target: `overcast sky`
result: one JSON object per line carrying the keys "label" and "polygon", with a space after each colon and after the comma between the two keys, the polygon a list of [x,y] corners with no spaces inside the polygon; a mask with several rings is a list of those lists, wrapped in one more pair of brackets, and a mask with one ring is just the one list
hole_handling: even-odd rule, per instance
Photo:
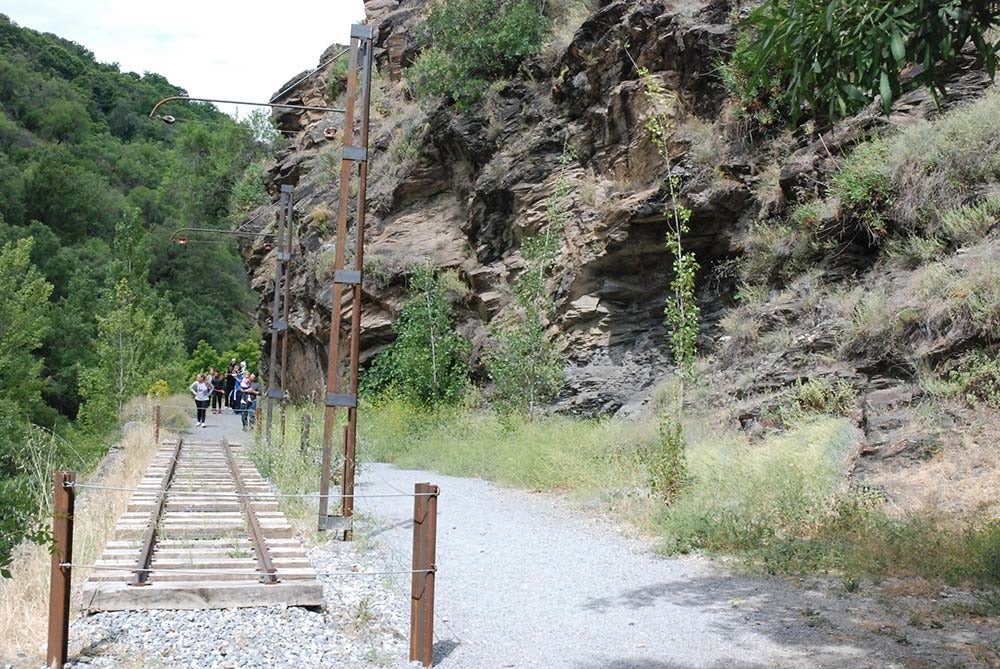
{"label": "overcast sky", "polygon": [[[363,0],[330,0],[288,3],[256,0],[162,0],[154,3],[147,0],[0,0],[0,11],[21,26],[52,33],[85,46],[102,62],[119,64],[122,71],[158,72],[193,96],[264,102],[295,74],[316,66],[323,50],[334,42],[348,43],[351,24],[364,22]],[[241,107],[238,114],[245,115],[251,108]],[[230,114],[236,109],[223,108]]]}

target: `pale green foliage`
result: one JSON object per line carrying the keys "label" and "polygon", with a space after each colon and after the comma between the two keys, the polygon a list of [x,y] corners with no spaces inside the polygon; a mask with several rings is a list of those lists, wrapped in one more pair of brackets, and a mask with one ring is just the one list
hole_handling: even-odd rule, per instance
{"label": "pale green foliage", "polygon": [[242,217],[256,207],[268,203],[269,199],[265,186],[267,175],[264,162],[258,161],[248,165],[244,170],[238,181],[234,184],[231,194],[231,216],[237,224],[242,223]]}
{"label": "pale green foliage", "polygon": [[949,240],[958,245],[975,242],[981,239],[1000,222],[1000,196],[993,195],[976,204],[962,206],[945,212],[941,217],[941,232]]}
{"label": "pale green foliage", "polygon": [[489,326],[490,346],[483,356],[483,363],[494,386],[492,398],[495,407],[503,416],[522,412],[533,418],[540,406],[554,398],[564,384],[563,359],[548,337],[545,326],[555,306],[546,287],[563,238],[564,224],[561,200],[567,195],[567,185],[561,179],[546,202],[546,225],[544,231],[522,240],[521,251],[526,267],[513,284],[514,302]]}
{"label": "pale green foliage", "polygon": [[950,373],[950,380],[961,396],[972,405],[985,404],[993,408],[1000,408],[1000,356],[978,352],[968,356],[960,363],[959,367]]}
{"label": "pale green foliage", "polygon": [[582,420],[559,416],[544,416],[532,421],[510,421],[492,412],[475,412],[467,406],[440,407],[432,411],[404,402],[388,400],[365,406],[359,413],[362,455],[366,459],[392,462],[404,467],[430,468],[450,475],[473,476],[530,489],[552,489],[568,491],[605,491],[610,488],[633,489],[645,484],[640,452],[655,442],[655,430],[643,423],[608,420]]}
{"label": "pale green foliage", "polygon": [[528,0],[435,0],[430,7],[421,37],[425,49],[405,74],[417,97],[446,96],[462,107],[477,101],[491,81],[514,73],[524,59],[537,53],[550,30],[550,21],[540,13],[534,1]]}
{"label": "pale green foliage", "polygon": [[454,331],[452,312],[442,274],[429,265],[416,268],[411,279],[411,294],[393,326],[397,339],[390,347],[379,355],[364,376],[362,388],[366,394],[373,395],[388,392],[399,393],[408,400],[427,405],[457,401],[462,396],[468,384],[468,367],[469,341]]}
{"label": "pale green foliage", "polygon": [[883,140],[877,139],[861,144],[851,153],[840,170],[836,172],[831,181],[830,192],[832,197],[838,198],[845,214],[855,220],[867,233],[871,240],[876,241],[885,236],[887,229],[884,214],[892,203],[892,187],[887,160],[889,148]]}

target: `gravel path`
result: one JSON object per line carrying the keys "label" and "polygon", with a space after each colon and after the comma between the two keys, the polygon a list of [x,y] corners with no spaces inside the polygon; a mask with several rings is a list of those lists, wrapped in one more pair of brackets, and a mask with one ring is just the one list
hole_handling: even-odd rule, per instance
{"label": "gravel path", "polygon": [[[618,535],[602,522],[587,519],[548,496],[500,488],[483,481],[450,477],[374,464],[362,471],[360,492],[385,493],[397,489],[412,491],[414,481],[429,481],[440,485],[437,558],[436,660],[440,667],[500,667],[680,669],[690,667],[814,667],[824,654],[837,666],[859,666],[865,652],[848,644],[835,648],[816,647],[790,629],[776,636],[758,615],[768,602],[764,584],[747,581],[737,584],[703,561],[657,558],[645,544]],[[412,500],[392,498],[360,499],[361,509],[383,521],[383,539],[396,552],[408,556],[411,544]]]}

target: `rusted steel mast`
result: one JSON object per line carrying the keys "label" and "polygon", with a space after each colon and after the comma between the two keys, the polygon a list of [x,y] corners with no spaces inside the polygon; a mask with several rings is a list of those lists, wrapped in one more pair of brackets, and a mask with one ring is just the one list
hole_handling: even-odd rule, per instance
{"label": "rusted steel mast", "polygon": [[[351,522],[353,507],[357,423],[359,355],[365,215],[372,55],[372,30],[369,26],[356,25],[351,28],[350,58],[343,137],[343,149],[338,210],[332,309],[326,394],[318,525],[320,530],[343,529],[343,539],[352,539]],[[329,494],[332,463],[332,445],[338,407],[347,409],[346,425],[343,430],[341,497],[341,512],[340,517],[329,515]],[[357,175],[354,214],[355,249],[352,269],[345,269],[349,208],[349,202],[352,198],[352,178]],[[351,294],[351,317],[349,338],[346,344],[341,335],[345,290]],[[345,356],[348,360],[347,389],[343,388],[341,361]],[[355,112],[360,111],[356,129]]]}

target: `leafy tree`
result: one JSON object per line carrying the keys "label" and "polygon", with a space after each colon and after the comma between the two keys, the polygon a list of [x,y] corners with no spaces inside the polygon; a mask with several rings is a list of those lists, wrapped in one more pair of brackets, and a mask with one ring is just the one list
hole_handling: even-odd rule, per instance
{"label": "leafy tree", "polygon": [[110,425],[127,400],[144,392],[155,381],[162,378],[178,383],[183,353],[181,325],[174,316],[169,303],[164,298],[157,299],[139,290],[127,279],[123,278],[113,287],[108,311],[97,318],[98,330],[96,365],[83,371],[81,393],[85,401],[82,411],[84,423],[103,429]]}
{"label": "leafy tree", "polygon": [[448,97],[460,106],[467,106],[478,99],[491,81],[514,73],[522,61],[538,52],[551,27],[550,21],[542,15],[535,3],[529,0],[435,0],[428,13],[421,38],[425,48],[407,74],[408,81],[419,97],[438,96]]}
{"label": "leafy tree", "polygon": [[740,40],[734,54],[731,81],[738,85],[737,93],[746,105],[775,96],[794,124],[805,106],[812,116],[842,117],[865,105],[878,93],[887,112],[893,100],[905,91],[927,85],[936,97],[944,93],[945,68],[957,61],[964,46],[970,42],[990,77],[994,77],[1000,40],[994,30],[1000,25],[1000,10],[995,0],[766,0],[744,21],[749,37]]}
{"label": "leafy tree", "polygon": [[410,284],[411,294],[393,325],[398,339],[378,356],[364,377],[363,391],[370,395],[386,392],[397,392],[412,401],[426,405],[453,402],[461,397],[468,385],[468,367],[469,341],[454,331],[452,312],[440,274],[431,265],[415,268]]}
{"label": "leafy tree", "polygon": [[0,251],[0,400],[7,400],[26,418],[38,402],[42,384],[39,375],[43,363],[33,352],[42,345],[49,324],[47,300],[53,289],[30,261],[32,240],[28,238],[4,245]]}
{"label": "leafy tree", "polygon": [[515,299],[502,316],[489,326],[490,346],[482,358],[487,372],[495,387],[492,400],[500,415],[522,413],[533,419],[539,407],[553,399],[562,387],[564,381],[562,357],[548,337],[546,326],[555,306],[546,286],[558,253],[564,229],[563,214],[560,203],[567,190],[566,182],[559,180],[555,191],[547,200],[545,232],[523,239],[521,250],[526,266],[524,271],[515,281],[513,289]]}
{"label": "leafy tree", "polygon": [[194,378],[197,374],[206,372],[212,368],[224,371],[226,366],[222,364],[222,357],[217,350],[212,347],[207,341],[201,340],[196,348],[192,353],[189,360],[186,365],[187,378]]}

